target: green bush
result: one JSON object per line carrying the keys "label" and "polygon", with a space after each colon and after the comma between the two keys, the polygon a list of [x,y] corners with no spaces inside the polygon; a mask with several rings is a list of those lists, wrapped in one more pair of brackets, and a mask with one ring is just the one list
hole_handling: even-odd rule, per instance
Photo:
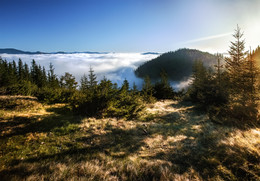
{"label": "green bush", "polygon": [[25,95],[29,96],[34,95],[37,91],[37,86],[29,81],[23,81],[18,84],[15,84],[6,88],[6,90],[7,94],[12,95]]}
{"label": "green bush", "polygon": [[104,81],[98,85],[95,89],[82,92],[75,93],[71,98],[70,103],[76,113],[88,116],[103,117],[111,117],[131,119],[132,118],[137,117],[139,112],[143,109],[141,96],[132,93],[124,89],[119,90],[114,87],[110,81]]}
{"label": "green bush", "polygon": [[61,93],[61,89],[56,89],[44,87],[44,88],[39,89],[37,93],[36,92],[36,97],[37,97],[39,101],[46,103],[55,103],[60,102]]}
{"label": "green bush", "polygon": [[143,110],[144,106],[143,106],[141,97],[137,95],[125,94],[118,94],[118,95],[108,102],[108,105],[103,114],[104,116],[109,117],[114,117],[121,118],[132,119],[138,117],[140,112]]}

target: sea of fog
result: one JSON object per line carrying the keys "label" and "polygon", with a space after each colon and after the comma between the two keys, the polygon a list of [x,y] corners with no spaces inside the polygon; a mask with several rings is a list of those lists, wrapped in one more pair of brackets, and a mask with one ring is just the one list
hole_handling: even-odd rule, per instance
{"label": "sea of fog", "polygon": [[[81,75],[89,73],[89,68],[92,67],[96,75],[98,80],[101,80],[104,76],[109,79],[114,83],[121,85],[124,80],[127,79],[132,87],[134,81],[140,90],[142,86],[143,80],[135,76],[134,71],[137,67],[147,61],[157,57],[158,55],[153,54],[131,53],[73,53],[69,54],[36,54],[32,55],[24,54],[0,54],[0,56],[8,61],[15,60],[17,63],[20,57],[24,63],[25,62],[30,66],[32,59],[33,59],[47,70],[49,69],[49,64],[52,63],[55,69],[55,74],[59,76],[64,75],[65,72],[69,72],[75,76],[79,83]],[[171,84],[174,88],[178,90],[187,87],[190,81],[188,80],[181,82],[172,82]]]}

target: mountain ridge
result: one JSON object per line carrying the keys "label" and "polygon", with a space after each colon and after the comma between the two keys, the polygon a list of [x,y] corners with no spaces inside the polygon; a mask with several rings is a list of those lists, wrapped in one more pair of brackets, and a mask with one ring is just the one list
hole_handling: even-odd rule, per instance
{"label": "mountain ridge", "polygon": [[[106,52],[90,51],[81,51],[83,52],[78,51],[68,52],[64,51],[48,52],[37,51],[33,52],[29,51],[25,51],[13,48],[0,48],[0,54],[27,54],[31,55],[40,54],[77,54],[81,53],[94,54],[102,54],[115,53],[113,52]],[[140,54],[145,55],[158,55],[162,53],[154,52],[144,52]]]}
{"label": "mountain ridge", "polygon": [[180,81],[188,79],[191,76],[192,72],[192,67],[193,63],[197,60],[201,60],[206,67],[210,67],[215,64],[217,64],[217,56],[211,54],[207,52],[203,52],[199,50],[183,48],[184,49],[179,49],[175,51],[171,51],[166,53],[164,53],[155,58],[151,60],[146,62],[138,67],[135,71],[136,76],[140,78],[143,78],[148,75],[151,79],[152,81],[156,81],[160,78],[160,74],[163,69],[168,75],[170,81]]}
{"label": "mountain ridge", "polygon": [[72,54],[81,53],[96,54],[106,54],[110,52],[94,52],[90,51],[80,52],[74,51],[76,52],[67,52],[63,51],[51,52],[43,52],[39,51],[33,52],[29,51],[25,51],[13,48],[0,48],[0,54],[31,54],[29,55],[38,54]]}

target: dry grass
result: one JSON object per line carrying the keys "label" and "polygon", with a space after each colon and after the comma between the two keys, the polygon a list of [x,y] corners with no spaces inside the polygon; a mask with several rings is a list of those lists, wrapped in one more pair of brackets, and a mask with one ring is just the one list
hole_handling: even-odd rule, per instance
{"label": "dry grass", "polygon": [[140,120],[129,120],[82,118],[72,114],[66,106],[62,104],[49,106],[31,112],[23,111],[18,112],[7,110],[2,110],[1,122],[0,153],[0,177],[4,180],[258,180],[260,176],[260,168],[259,164],[260,156],[260,128],[250,128],[242,130],[212,123],[207,116],[193,109],[192,105],[167,100],[148,105]]}

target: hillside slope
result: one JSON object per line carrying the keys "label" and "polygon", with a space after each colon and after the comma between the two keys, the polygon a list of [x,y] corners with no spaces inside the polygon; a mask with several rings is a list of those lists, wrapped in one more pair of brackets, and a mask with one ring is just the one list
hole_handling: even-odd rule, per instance
{"label": "hillside slope", "polygon": [[[260,168],[259,164],[260,154],[260,128],[250,128],[243,130],[223,125],[216,125],[209,120],[207,115],[197,112],[192,104],[169,100],[162,101],[148,105],[142,117],[136,120],[120,120],[113,118],[106,119],[84,118],[71,113],[66,105],[62,104],[50,105],[39,105],[33,97],[11,97],[5,96],[0,98],[1,103],[5,104],[0,111],[0,176],[1,180],[112,180],[232,180],[260,180]],[[33,108],[23,110],[21,105],[28,105],[28,100],[31,105],[36,105],[35,109]],[[20,102],[15,102],[16,98]]]}
{"label": "hillside slope", "polygon": [[210,66],[216,64],[217,60],[217,57],[209,53],[208,53],[193,49],[179,49],[178,51],[165,53],[152,60],[149,61],[138,67],[135,72],[138,77],[143,78],[147,75],[153,80],[156,80],[160,78],[160,73],[163,69],[164,70],[166,71],[168,75],[170,80],[175,81],[179,81],[183,80],[191,75],[192,71],[192,66],[195,60],[201,60],[204,64],[206,66]]}

